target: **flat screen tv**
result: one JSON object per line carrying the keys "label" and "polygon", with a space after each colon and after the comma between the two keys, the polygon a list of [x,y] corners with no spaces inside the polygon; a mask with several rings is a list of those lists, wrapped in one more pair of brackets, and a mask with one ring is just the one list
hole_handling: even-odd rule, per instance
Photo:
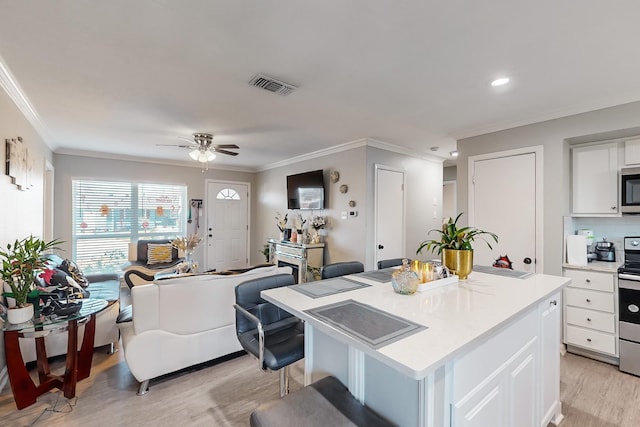
{"label": "flat screen tv", "polygon": [[288,209],[299,209],[304,210],[321,209],[325,209],[325,191],[323,175],[323,170],[317,170],[308,172],[287,176],[287,195]]}

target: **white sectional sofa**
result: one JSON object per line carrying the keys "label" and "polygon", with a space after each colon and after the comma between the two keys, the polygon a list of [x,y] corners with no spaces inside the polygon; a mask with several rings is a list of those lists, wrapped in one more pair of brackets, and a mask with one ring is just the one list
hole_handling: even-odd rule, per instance
{"label": "white sectional sofa", "polygon": [[131,291],[132,303],[132,319],[119,323],[126,361],[133,375],[141,383],[137,394],[145,394],[150,379],[242,350],[236,336],[234,303],[235,299],[234,289],[236,285],[250,279],[284,273],[291,274],[291,268],[272,265],[252,269],[242,273],[215,273],[177,276],[172,278],[156,279],[153,283],[134,286]]}

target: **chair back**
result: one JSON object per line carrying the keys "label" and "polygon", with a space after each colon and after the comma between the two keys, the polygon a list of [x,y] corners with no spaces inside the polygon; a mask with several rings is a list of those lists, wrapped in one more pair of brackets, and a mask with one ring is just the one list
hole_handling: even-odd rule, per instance
{"label": "chair back", "polygon": [[[293,316],[291,314],[264,300],[260,295],[261,291],[286,286],[294,285],[294,278],[292,274],[278,274],[265,277],[258,278],[246,281],[239,284],[235,287],[235,298],[237,304],[248,311],[259,319],[265,327],[271,324]],[[238,335],[256,328],[256,325],[240,313],[236,312],[236,331]]]}
{"label": "chair back", "polygon": [[[382,260],[378,261],[377,266],[378,264],[378,269],[382,269],[397,266],[401,266],[402,264],[403,258],[393,258],[395,259],[390,259]],[[409,263],[412,261],[408,259]]]}
{"label": "chair back", "polygon": [[355,261],[350,261],[346,262],[341,262],[325,265],[322,269],[321,274],[321,278],[324,279],[332,278],[346,275],[359,273],[364,272],[364,266],[361,262]]}

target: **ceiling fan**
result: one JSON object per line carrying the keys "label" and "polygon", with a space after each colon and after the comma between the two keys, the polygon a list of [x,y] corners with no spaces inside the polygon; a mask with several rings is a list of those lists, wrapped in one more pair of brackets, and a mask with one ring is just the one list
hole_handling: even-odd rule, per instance
{"label": "ceiling fan", "polygon": [[189,144],[156,144],[159,146],[173,146],[190,150],[189,155],[191,158],[204,164],[215,159],[217,153],[234,156],[238,156],[238,152],[228,151],[230,149],[240,149],[236,144],[227,144],[213,145],[213,135],[208,133],[193,133],[193,140],[184,137],[180,137],[190,142]]}

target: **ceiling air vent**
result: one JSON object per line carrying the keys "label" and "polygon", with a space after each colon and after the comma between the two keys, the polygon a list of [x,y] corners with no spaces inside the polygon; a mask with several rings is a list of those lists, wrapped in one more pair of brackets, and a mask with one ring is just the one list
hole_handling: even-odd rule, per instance
{"label": "ceiling air vent", "polygon": [[279,94],[285,96],[289,94],[295,90],[296,86],[286,83],[264,75],[258,73],[249,83],[250,85],[264,89],[271,92]]}

